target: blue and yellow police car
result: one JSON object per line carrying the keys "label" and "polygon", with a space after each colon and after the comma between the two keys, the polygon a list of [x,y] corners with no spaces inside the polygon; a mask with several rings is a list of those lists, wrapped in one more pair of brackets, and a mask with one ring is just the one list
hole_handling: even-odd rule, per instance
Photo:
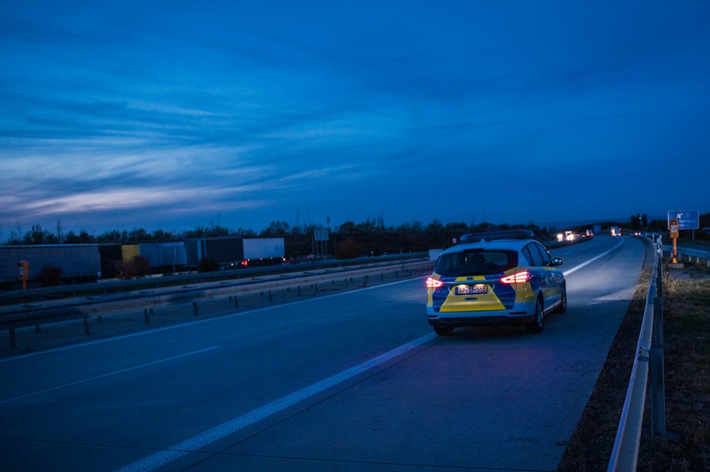
{"label": "blue and yellow police car", "polygon": [[562,264],[561,258],[552,258],[547,249],[534,238],[531,230],[478,233],[461,236],[461,243],[444,250],[439,256],[433,274],[426,280],[428,321],[438,335],[450,335],[456,327],[478,326],[508,323],[523,325],[531,333],[542,333],[546,315],[554,311],[562,313],[567,310],[567,298],[565,276],[558,267]]}

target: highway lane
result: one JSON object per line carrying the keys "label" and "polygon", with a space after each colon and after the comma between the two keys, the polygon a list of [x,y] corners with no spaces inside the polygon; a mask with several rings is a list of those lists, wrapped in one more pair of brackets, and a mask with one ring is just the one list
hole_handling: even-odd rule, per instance
{"label": "highway lane", "polygon": [[518,328],[463,329],[447,339],[434,336],[426,323],[423,282],[416,279],[91,343],[0,361],[0,453],[10,470],[153,470],[276,470],[459,470],[463,469],[554,470],[581,413],[636,286],[645,253],[643,242],[630,238],[599,237],[589,242],[552,252],[564,258],[568,274],[569,313],[549,316],[543,334],[533,336]]}

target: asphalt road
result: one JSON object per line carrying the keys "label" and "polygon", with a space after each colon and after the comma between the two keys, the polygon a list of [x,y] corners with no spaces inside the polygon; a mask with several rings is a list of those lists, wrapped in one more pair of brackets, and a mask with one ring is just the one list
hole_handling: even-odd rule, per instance
{"label": "asphalt road", "polygon": [[0,453],[4,470],[22,470],[365,471],[475,470],[554,471],[585,405],[636,287],[646,251],[640,239],[597,237],[590,242],[552,251],[563,259],[568,282],[569,312],[548,317],[544,332],[534,336],[517,327],[460,329],[451,337],[436,337],[426,322],[424,280],[418,278],[110,338],[0,360]]}

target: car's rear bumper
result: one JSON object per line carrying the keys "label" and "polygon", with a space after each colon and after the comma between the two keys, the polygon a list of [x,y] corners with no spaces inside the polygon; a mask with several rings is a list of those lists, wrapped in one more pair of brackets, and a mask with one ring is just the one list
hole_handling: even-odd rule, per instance
{"label": "car's rear bumper", "polygon": [[525,324],[534,321],[535,315],[507,316],[498,316],[457,317],[431,318],[428,321],[429,325],[443,327],[467,327],[484,326],[510,324]]}
{"label": "car's rear bumper", "polygon": [[443,312],[434,310],[429,306],[427,307],[428,321],[431,326],[452,327],[477,326],[481,326],[503,324],[524,324],[535,320],[535,303],[517,303],[513,310],[473,311],[453,311]]}

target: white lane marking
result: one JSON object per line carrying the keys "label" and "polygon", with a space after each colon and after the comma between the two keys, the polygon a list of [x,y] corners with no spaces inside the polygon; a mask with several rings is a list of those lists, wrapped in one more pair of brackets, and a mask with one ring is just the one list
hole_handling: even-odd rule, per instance
{"label": "white lane marking", "polygon": [[178,329],[206,323],[217,322],[221,320],[237,317],[260,312],[278,309],[286,307],[340,296],[344,296],[356,292],[377,289],[413,281],[424,277],[416,277],[414,278],[363,288],[337,293],[319,296],[312,298],[276,305],[230,314],[160,328],[108,338],[45,350],[30,353],[10,358],[0,359],[0,364],[7,363],[41,355],[59,352],[93,345],[106,343],[134,337],[150,335],[159,332]]}
{"label": "white lane marking", "polygon": [[120,472],[139,471],[151,471],[163,466],[229,435],[237,432],[251,425],[306,399],[375,367],[427,342],[436,337],[434,333],[430,333],[378,356],[272,402],[221,424],[119,469]]}
{"label": "white lane marking", "polygon": [[206,348],[159,360],[104,374],[52,387],[21,395],[11,398],[0,400],[0,404],[3,404],[22,399],[50,392],[78,385],[109,377],[137,370],[156,365],[175,360],[213,350],[218,348],[218,346],[211,346],[213,347]]}
{"label": "white lane marking", "polygon": [[619,242],[616,246],[605,252],[583,263],[562,273],[566,276],[603,257],[616,250],[623,244],[624,240],[622,237]]}

